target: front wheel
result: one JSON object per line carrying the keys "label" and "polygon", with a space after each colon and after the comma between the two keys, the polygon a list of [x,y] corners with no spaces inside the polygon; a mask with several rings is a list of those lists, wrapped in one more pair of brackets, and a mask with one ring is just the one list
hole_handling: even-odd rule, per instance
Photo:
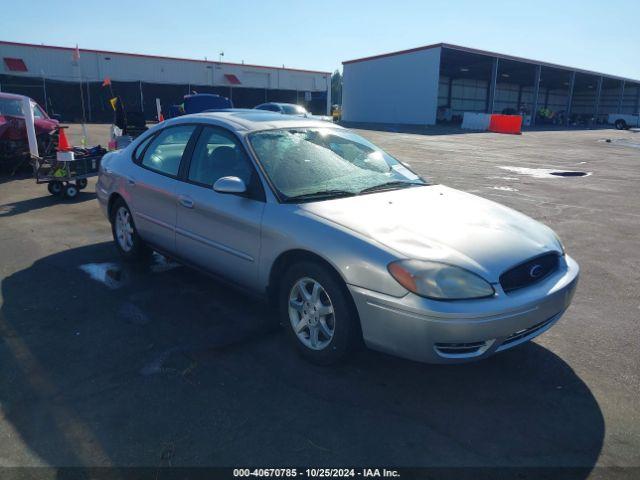
{"label": "front wheel", "polygon": [[627,124],[626,123],[623,119],[619,119],[615,121],[615,125],[616,129],[621,130],[623,130],[627,128]]}
{"label": "front wheel", "polygon": [[78,188],[73,184],[70,183],[63,187],[63,196],[68,199],[72,199],[76,198],[79,192]]}
{"label": "front wheel", "polygon": [[121,256],[130,261],[139,261],[148,259],[152,253],[150,248],[145,244],[138,234],[130,210],[123,200],[118,199],[113,206],[111,216],[112,232],[116,247]]}
{"label": "front wheel", "polygon": [[320,365],[329,365],[344,359],[356,347],[359,336],[359,325],[356,311],[345,285],[337,275],[319,263],[305,261],[296,264],[289,268],[283,278],[279,292],[280,316],[291,340],[297,349],[307,360]]}

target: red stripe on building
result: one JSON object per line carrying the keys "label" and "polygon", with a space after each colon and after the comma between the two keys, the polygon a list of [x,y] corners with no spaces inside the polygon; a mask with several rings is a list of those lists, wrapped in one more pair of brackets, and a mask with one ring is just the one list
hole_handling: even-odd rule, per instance
{"label": "red stripe on building", "polygon": [[20,58],[16,58],[4,57],[4,62],[9,71],[24,72],[28,71],[27,67],[24,61]]}

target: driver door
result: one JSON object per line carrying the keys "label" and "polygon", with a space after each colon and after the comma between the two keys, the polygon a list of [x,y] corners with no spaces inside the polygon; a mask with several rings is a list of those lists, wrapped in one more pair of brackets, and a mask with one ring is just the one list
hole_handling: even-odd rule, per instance
{"label": "driver door", "polygon": [[[176,248],[182,258],[244,286],[256,288],[261,239],[261,222],[265,205],[264,192],[254,167],[237,137],[229,131],[221,127],[205,126],[200,133],[189,162],[177,187]],[[227,176],[240,177],[248,187],[245,194],[226,194],[213,191],[213,185],[218,179]]]}

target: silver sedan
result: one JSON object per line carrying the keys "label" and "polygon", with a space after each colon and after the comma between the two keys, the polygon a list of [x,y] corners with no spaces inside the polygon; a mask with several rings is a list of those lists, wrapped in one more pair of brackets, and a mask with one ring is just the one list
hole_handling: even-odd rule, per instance
{"label": "silver sedan", "polygon": [[127,260],[145,259],[152,249],[234,283],[271,301],[297,349],[310,360],[324,365],[340,360],[362,341],[371,348],[418,361],[448,364],[479,359],[529,341],[551,327],[568,308],[577,285],[579,268],[551,229],[507,207],[445,186],[430,184],[401,162],[350,130],[324,122],[258,111],[229,111],[183,116],[154,126],[125,149],[104,156],[97,186],[98,201],[111,224],[116,247]]}

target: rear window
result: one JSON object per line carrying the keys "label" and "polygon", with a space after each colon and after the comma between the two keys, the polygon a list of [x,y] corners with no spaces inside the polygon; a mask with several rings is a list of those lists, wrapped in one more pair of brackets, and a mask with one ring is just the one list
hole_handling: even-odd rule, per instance
{"label": "rear window", "polygon": [[183,125],[167,128],[160,132],[151,142],[148,148],[144,151],[141,163],[144,167],[162,174],[173,176],[177,176],[183,154],[191,136],[196,127],[193,125]]}

